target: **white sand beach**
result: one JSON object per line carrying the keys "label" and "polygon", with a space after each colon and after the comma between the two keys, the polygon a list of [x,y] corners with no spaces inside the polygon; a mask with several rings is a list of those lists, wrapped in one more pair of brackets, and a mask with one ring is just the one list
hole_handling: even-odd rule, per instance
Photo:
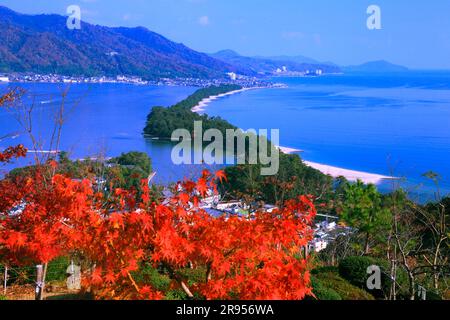
{"label": "white sand beach", "polygon": [[308,161],[304,161],[305,164],[315,169],[320,171],[325,174],[334,177],[332,178],[344,177],[348,180],[354,182],[360,180],[366,184],[378,184],[386,180],[390,180],[397,179],[394,177],[386,176],[382,175],[363,172],[340,168],[322,164],[312,162]]}
{"label": "white sand beach", "polygon": [[249,90],[258,89],[258,87],[253,87],[251,88],[243,88],[239,90],[232,91],[214,96],[211,96],[202,100],[195,106],[191,109],[191,111],[196,113],[200,113],[204,112],[206,107],[213,101],[219,99],[223,97],[228,96],[239,93],[244,92]]}
{"label": "white sand beach", "polygon": [[278,146],[274,146],[277,148],[283,153],[288,154],[300,153],[304,151],[302,150],[288,147]]}
{"label": "white sand beach", "polygon": [[[386,180],[391,180],[397,178],[382,175],[340,168],[308,161],[303,161],[306,165],[320,171],[325,174],[330,176],[334,178],[343,177],[350,181],[354,182],[360,180],[367,184],[378,184]],[[202,100],[196,106],[191,109],[192,112],[200,113],[204,112],[206,107],[212,102],[223,97],[258,88],[245,88],[214,96],[209,97]],[[280,151],[286,154],[291,154],[304,152],[302,150],[288,147],[280,146],[276,146]]]}
{"label": "white sand beach", "polygon": [[[352,182],[357,182],[355,181],[360,180],[366,184],[378,184],[386,180],[398,179],[393,177],[370,173],[352,170],[341,168],[313,162],[309,161],[303,161],[306,165],[334,178],[343,177]],[[302,150],[287,147],[277,146],[280,151],[286,154],[290,154],[302,152]]]}

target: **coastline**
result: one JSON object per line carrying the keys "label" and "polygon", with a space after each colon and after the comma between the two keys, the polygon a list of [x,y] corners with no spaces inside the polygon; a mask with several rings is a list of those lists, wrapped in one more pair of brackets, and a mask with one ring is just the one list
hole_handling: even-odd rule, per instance
{"label": "coastline", "polygon": [[191,109],[192,112],[200,114],[200,113],[204,112],[207,106],[212,102],[223,97],[228,96],[247,91],[257,89],[261,89],[261,87],[250,87],[248,88],[244,88],[213,96],[211,96],[202,100],[195,106]]}
{"label": "coastline", "polygon": [[324,174],[332,176],[333,178],[344,177],[349,181],[354,182],[360,180],[366,184],[373,184],[377,185],[387,180],[394,180],[398,178],[394,177],[386,176],[383,175],[364,172],[336,167],[331,166],[303,160],[306,165],[317,170],[318,170]]}
{"label": "coastline", "polygon": [[[355,182],[359,180],[366,184],[381,184],[383,181],[397,179],[394,177],[371,173],[353,170],[341,168],[309,161],[303,160],[304,164],[334,178],[345,177],[348,181]],[[259,87],[252,87],[248,88],[244,88],[237,90],[214,96],[211,96],[202,100],[190,110],[193,112],[198,113],[203,113],[208,105],[212,102],[223,97],[232,95],[254,89],[259,89]],[[282,146],[276,146],[280,151],[286,154],[294,154],[303,152],[303,150]]]}
{"label": "coastline", "polygon": [[[332,166],[304,160],[302,159],[304,164],[334,178],[345,177],[348,181],[355,182],[360,180],[366,184],[379,184],[384,181],[389,180],[398,179],[395,177],[385,176],[383,175],[365,172],[347,169]],[[302,150],[287,147],[277,146],[280,151],[286,154],[291,154],[303,152]]]}

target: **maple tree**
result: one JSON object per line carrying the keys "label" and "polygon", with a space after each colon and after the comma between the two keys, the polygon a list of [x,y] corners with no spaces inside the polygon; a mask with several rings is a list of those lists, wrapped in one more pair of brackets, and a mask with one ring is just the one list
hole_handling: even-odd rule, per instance
{"label": "maple tree", "polygon": [[[133,194],[119,188],[107,202],[100,193],[94,193],[91,181],[85,180],[81,182],[56,174],[49,183],[37,172],[34,176],[12,181],[3,181],[0,185],[2,217],[0,235],[0,255],[12,264],[47,263],[58,256],[79,252],[91,262],[92,268],[87,271],[84,284],[100,298],[154,299],[163,297],[163,293],[156,291],[147,284],[136,283],[131,273],[138,271],[143,262],[167,269],[175,285],[183,289],[189,297],[199,296],[208,299],[301,299],[311,293],[307,261],[302,254],[302,249],[313,236],[309,226],[316,212],[310,199],[304,196],[288,202],[283,210],[267,213],[257,213],[251,218],[233,216],[213,217],[198,207],[199,200],[210,190],[214,190],[216,177],[205,171],[198,182],[185,181],[176,186],[177,193],[165,204],[150,203],[150,191],[143,181],[143,198],[137,202]],[[204,280],[189,286],[180,274],[187,266],[205,271]],[[7,214],[21,202],[24,206],[19,214]]]}
{"label": "maple tree", "polygon": [[[8,177],[0,181],[0,259],[10,265],[46,264],[58,257],[76,253],[89,262],[89,267],[84,270],[83,287],[100,299],[163,299],[166,295],[150,283],[136,277],[143,265],[147,264],[167,274],[172,282],[171,287],[181,289],[188,298],[211,299],[302,299],[312,294],[309,272],[309,262],[305,256],[304,249],[313,236],[311,225],[316,213],[311,197],[303,196],[287,201],[283,207],[270,213],[259,212],[246,216],[225,215],[220,217],[213,217],[200,207],[201,200],[217,191],[217,182],[227,179],[223,170],[213,174],[205,170],[197,182],[186,180],[174,185],[172,198],[156,200],[146,180],[142,180],[141,197],[136,197],[136,191],[116,189],[107,195],[95,191],[93,178],[78,181],[57,173],[58,162],[51,160],[20,176]],[[0,162],[7,162],[14,158],[25,156],[27,150],[22,146],[6,150],[1,154]],[[195,270],[203,274],[203,280],[186,279],[182,271],[187,269]]]}
{"label": "maple tree", "polygon": [[22,145],[18,145],[14,147],[10,147],[6,148],[3,152],[0,152],[0,163],[7,163],[11,161],[12,159],[16,159],[21,157],[25,157],[25,156],[27,152],[26,148]]}

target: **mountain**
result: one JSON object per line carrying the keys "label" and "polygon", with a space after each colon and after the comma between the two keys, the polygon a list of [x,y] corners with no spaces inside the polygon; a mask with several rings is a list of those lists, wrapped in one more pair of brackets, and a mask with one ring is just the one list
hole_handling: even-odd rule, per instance
{"label": "mountain", "polygon": [[387,61],[382,60],[378,61],[374,61],[365,63],[360,65],[354,66],[342,67],[345,72],[372,73],[388,73],[405,72],[410,70],[408,68],[400,65],[393,64]]}
{"label": "mountain", "polygon": [[173,42],[162,36],[143,27],[131,28],[111,28],[82,22],[80,30],[71,30],[66,27],[67,17],[53,14],[49,15],[26,15],[17,13],[0,5],[0,72],[18,72],[55,73],[67,75],[109,76],[122,75],[129,75],[140,76],[147,79],[183,77],[208,78],[223,78],[227,72],[235,72],[240,74],[253,75],[247,68],[242,69],[211,57],[206,54],[195,51],[182,44]]}
{"label": "mountain", "polygon": [[320,64],[320,62],[314,59],[300,55],[294,56],[289,56],[281,55],[283,56],[279,56],[261,57],[259,56],[255,58],[265,58],[274,61],[289,61],[301,64],[307,63],[305,64]]}
{"label": "mountain", "polygon": [[260,60],[248,57],[244,57],[232,50],[223,50],[216,53],[210,54],[211,57],[218,60],[233,65],[242,69],[246,69],[248,72],[261,73],[266,73],[270,70],[276,70],[276,67],[273,66],[273,64],[266,65],[264,61],[260,61]]}
{"label": "mountain", "polygon": [[303,61],[299,56],[296,61],[287,57],[285,60],[281,57],[270,58],[262,57],[249,57],[243,56],[232,50],[223,50],[209,55],[212,56],[211,57],[236,66],[242,69],[246,69],[250,72],[267,75],[276,73],[277,69],[281,69],[286,68],[287,72],[303,72],[320,69],[327,73],[333,73],[340,72],[339,67],[320,63],[308,58],[303,57]]}

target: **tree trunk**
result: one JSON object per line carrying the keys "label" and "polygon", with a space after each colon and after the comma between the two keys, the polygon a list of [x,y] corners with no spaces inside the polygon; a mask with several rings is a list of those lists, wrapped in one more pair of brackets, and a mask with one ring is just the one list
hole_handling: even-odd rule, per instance
{"label": "tree trunk", "polygon": [[410,272],[408,272],[409,284],[410,301],[411,300],[415,300],[415,279],[414,275]]}
{"label": "tree trunk", "polygon": [[434,285],[434,289],[437,290],[439,289],[439,274],[437,266],[438,264],[438,259],[440,251],[440,248],[443,241],[442,236],[441,238],[437,245],[434,253],[433,266],[434,276],[433,274]]}
{"label": "tree trunk", "polygon": [[5,296],[7,292],[7,288],[8,274],[8,268],[5,264],[4,269],[4,284],[3,282],[4,288],[4,294]]}
{"label": "tree trunk", "polygon": [[390,257],[391,267],[391,273],[390,271],[391,281],[390,294],[389,299],[395,301],[397,297],[397,281],[396,283],[397,275],[397,262],[396,258],[397,258],[396,250],[396,246],[394,246],[394,251],[392,255],[392,257]]}
{"label": "tree trunk", "polygon": [[370,249],[369,242],[370,235],[368,231],[366,234],[365,245],[364,254],[367,255],[370,253]]}
{"label": "tree trunk", "polygon": [[42,295],[43,277],[43,265],[37,265],[36,268],[36,283],[35,296],[35,300],[42,300]]}

